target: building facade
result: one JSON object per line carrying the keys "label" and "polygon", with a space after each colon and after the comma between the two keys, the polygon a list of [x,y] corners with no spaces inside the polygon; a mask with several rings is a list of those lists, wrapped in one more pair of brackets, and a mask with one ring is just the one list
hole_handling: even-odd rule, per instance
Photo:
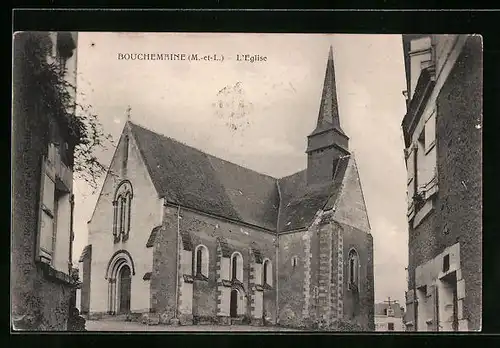
{"label": "building facade", "polygon": [[407,84],[407,112],[402,123],[404,138],[407,173],[409,246],[408,289],[406,294],[407,314],[405,320],[409,331],[475,331],[481,329],[482,247],[481,145],[482,127],[482,44],[480,36],[458,35],[403,35],[403,42]]}
{"label": "building facade", "polygon": [[[46,79],[55,74],[64,74],[63,78],[72,85],[67,92],[74,98],[76,85],[77,34],[66,32],[17,32],[14,38],[12,145],[12,207],[13,211],[11,241],[11,300],[13,325],[14,329],[51,330],[66,330],[71,303],[74,298],[77,282],[73,275],[72,258],[73,224],[73,163],[74,149],[78,142],[78,131],[72,127],[68,119],[74,112],[71,107],[63,109],[52,109],[46,93],[38,88],[42,85],[54,83]],[[47,75],[38,80],[32,67]],[[49,74],[49,64],[57,63],[58,69]]]}
{"label": "building facade", "polygon": [[406,331],[406,327],[403,322],[404,314],[404,308],[400,306],[400,304],[396,302],[388,303],[382,302],[375,304],[375,330],[381,332],[400,331]]}
{"label": "building facade", "polygon": [[289,326],[320,325],[331,327],[341,320],[357,324],[362,330],[373,330],[373,242],[355,160],[348,148],[348,138],[341,128],[338,113],[333,54],[330,49],[317,127],[308,138],[308,164],[306,169],[284,178],[273,178],[212,156],[130,122],[126,123],[93,214],[88,224],[89,245],[81,259],[83,269],[82,312],[87,310],[92,317],[123,314],[140,315],[144,313],[157,322],[214,323],[228,324],[246,321],[257,325],[278,323]]}

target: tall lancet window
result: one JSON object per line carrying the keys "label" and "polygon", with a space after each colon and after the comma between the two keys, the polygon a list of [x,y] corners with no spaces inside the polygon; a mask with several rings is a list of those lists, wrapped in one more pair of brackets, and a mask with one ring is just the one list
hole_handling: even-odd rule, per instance
{"label": "tall lancet window", "polygon": [[351,290],[355,291],[359,291],[359,257],[357,253],[354,249],[349,250],[348,259],[348,289]]}
{"label": "tall lancet window", "polygon": [[200,244],[196,247],[195,258],[195,263],[194,276],[198,277],[203,276],[202,278],[204,277],[208,277],[209,265],[209,259],[208,250],[206,246]]}
{"label": "tall lancet window", "polygon": [[262,285],[266,286],[264,285],[272,286],[272,267],[271,262],[269,259],[265,259],[263,262],[262,267]]}
{"label": "tall lancet window", "polygon": [[242,255],[238,252],[234,252],[231,257],[231,280],[237,280],[241,282],[243,281],[243,260]]}
{"label": "tall lancet window", "polygon": [[132,187],[130,182],[127,180],[123,180],[118,186],[115,192],[113,204],[114,211],[113,228],[114,242],[117,243],[120,241],[125,241],[128,239],[130,230],[131,210],[131,206],[133,195]]}

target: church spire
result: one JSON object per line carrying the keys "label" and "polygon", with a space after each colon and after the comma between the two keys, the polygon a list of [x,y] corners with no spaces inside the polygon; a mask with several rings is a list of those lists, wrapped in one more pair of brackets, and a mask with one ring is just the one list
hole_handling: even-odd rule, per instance
{"label": "church spire", "polygon": [[321,101],[316,129],[314,133],[328,129],[334,128],[338,130],[342,133],[344,133],[341,128],[340,125],[337,96],[334,65],[333,50],[331,45],[327,62],[326,71],[324,81]]}
{"label": "church spire", "polygon": [[335,170],[336,164],[340,158],[349,154],[348,145],[349,139],[340,126],[334,68],[333,51],[332,47],[330,47],[325,76],[322,95],[317,124],[315,129],[308,137],[308,144],[306,152],[308,154],[307,177],[308,184],[315,184],[329,182],[332,180]]}

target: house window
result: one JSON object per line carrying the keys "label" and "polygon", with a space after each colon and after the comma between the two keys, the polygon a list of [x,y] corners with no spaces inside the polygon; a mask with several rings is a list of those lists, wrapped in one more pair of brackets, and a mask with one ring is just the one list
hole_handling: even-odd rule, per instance
{"label": "house window", "polygon": [[416,163],[416,147],[412,145],[406,150],[406,156],[407,178],[407,189],[408,209],[412,208],[415,191],[415,185]]}
{"label": "house window", "polygon": [[348,288],[349,290],[358,291],[359,289],[359,258],[357,252],[353,249],[352,248],[349,252],[348,257],[348,280],[349,278]]}
{"label": "house window", "polygon": [[196,274],[201,274],[202,272],[202,250],[200,247],[197,251],[196,256]]}
{"label": "house window", "polygon": [[40,260],[47,263],[52,263],[55,243],[54,236],[55,238],[55,218],[56,214],[55,195],[55,183],[49,175],[44,171],[41,194],[42,196],[41,212],[40,241],[39,245],[40,247]]}
{"label": "house window", "polygon": [[394,323],[388,323],[388,331],[394,331]]}
{"label": "house window", "polygon": [[272,269],[271,262],[269,259],[265,259],[263,263],[263,275],[262,284],[265,285],[272,285]]}
{"label": "house window", "polygon": [[[70,223],[71,217],[71,196],[69,191],[64,187],[58,174],[55,170],[54,161],[43,160],[40,193],[40,219],[37,249],[37,260],[49,264],[58,270],[68,274],[68,264],[70,257],[70,243],[61,242],[68,238],[71,239],[71,227]],[[57,244],[58,235],[60,239]],[[67,238],[63,234],[69,235]]]}
{"label": "house window", "polygon": [[130,229],[131,207],[131,203],[133,196],[132,187],[129,181],[125,179],[118,187],[115,193],[115,198],[113,202],[114,210],[113,229],[113,233],[115,242],[121,241],[119,240],[126,241],[128,238]]}
{"label": "house window", "polygon": [[231,279],[233,280],[237,280],[242,281],[243,279],[243,259],[240,253],[236,252],[231,256]]}
{"label": "house window", "polygon": [[385,307],[384,311],[384,315],[387,315],[387,309]]}
{"label": "house window", "polygon": [[195,250],[196,250],[195,255],[195,274],[193,275],[197,276],[201,275],[207,277],[208,277],[209,259],[208,250],[206,246],[202,245],[198,245]]}

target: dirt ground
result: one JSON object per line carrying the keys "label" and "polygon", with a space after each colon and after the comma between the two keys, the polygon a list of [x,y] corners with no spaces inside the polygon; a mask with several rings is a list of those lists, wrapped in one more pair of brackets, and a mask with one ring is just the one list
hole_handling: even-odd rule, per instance
{"label": "dirt ground", "polygon": [[136,322],[112,321],[108,320],[98,320],[100,321],[87,320],[86,325],[86,329],[89,331],[110,331],[114,332],[118,331],[129,332],[133,331],[162,332],[174,332],[178,331],[203,332],[211,331],[222,332],[273,332],[280,331],[293,332],[297,332],[296,330],[276,327],[260,327],[245,325],[219,326],[211,325],[170,326],[164,325],[153,325],[149,326]]}

